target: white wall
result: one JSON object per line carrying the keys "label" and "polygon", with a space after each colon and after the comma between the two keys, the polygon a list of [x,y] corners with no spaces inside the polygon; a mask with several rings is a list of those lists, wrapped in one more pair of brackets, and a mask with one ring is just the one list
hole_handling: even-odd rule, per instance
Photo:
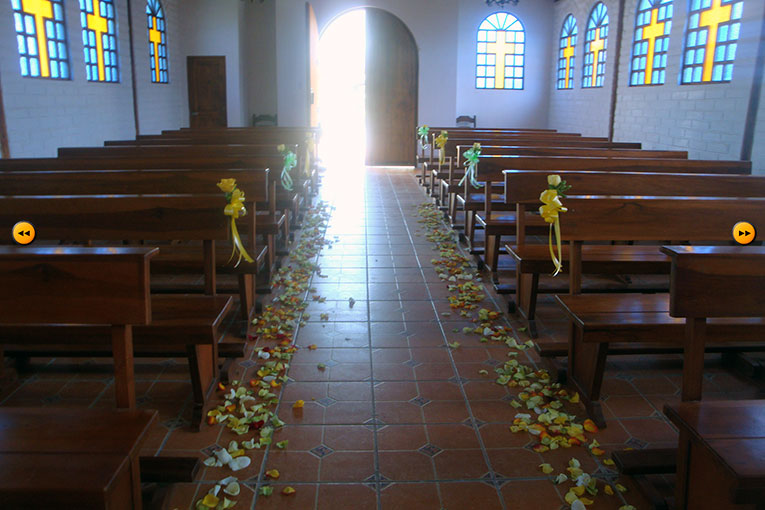
{"label": "white wall", "polygon": [[101,145],[105,139],[122,139],[135,137],[132,93],[128,27],[126,2],[117,1],[118,43],[118,56],[120,64],[120,83],[92,83],[86,80],[78,1],[64,2],[67,31],[71,80],[55,80],[43,78],[25,78],[21,76],[12,10],[10,1],[0,1],[0,70],[11,157],[54,156],[58,147],[81,145]]}
{"label": "white wall", "polygon": [[247,93],[249,117],[260,114],[277,115],[277,82],[276,45],[276,0],[265,0],[262,4],[258,2],[247,3],[248,7],[245,18],[250,28],[245,35],[243,45],[246,49],[247,57],[244,68],[249,86]]}
{"label": "white wall", "polygon": [[185,55],[196,56],[226,56],[226,69],[228,117],[228,125],[234,127],[248,125],[248,103],[245,83],[240,78],[239,68],[241,64],[240,55],[242,40],[240,36],[240,20],[247,7],[239,0],[183,0],[181,22],[183,27],[181,36]]}
{"label": "white wall", "polygon": [[487,7],[484,2],[472,0],[459,0],[459,10],[457,74],[456,115],[476,115],[478,127],[506,127],[545,128],[547,124],[550,74],[549,63],[552,58],[550,32],[552,24],[551,13],[553,2],[549,0],[523,1],[507,10],[522,22],[526,31],[526,48],[523,90],[491,90],[475,88],[476,34],[479,26],[486,17],[500,9]]}
{"label": "white wall", "polygon": [[[756,56],[764,12],[765,2],[745,1],[740,35],[737,49],[732,81],[727,83],[680,85],[679,79],[684,41],[684,30],[687,23],[687,2],[675,0],[667,68],[666,81],[662,86],[629,87],[629,62],[636,9],[636,0],[628,0],[625,13],[625,38],[623,42],[615,125],[615,139],[641,141],[645,148],[687,150],[692,159],[723,159],[736,160],[740,158],[746,118],[754,73]],[[753,167],[765,170],[765,161],[759,160]]]}
{"label": "white wall", "polygon": [[181,0],[163,0],[162,5],[165,15],[169,62],[169,84],[152,83],[148,42],[146,10],[145,2],[133,0],[132,4],[133,16],[133,32],[134,54],[136,69],[136,88],[138,101],[139,127],[141,134],[158,134],[163,130],[189,126],[188,106],[188,93],[185,55],[183,51],[183,27],[181,23]]}

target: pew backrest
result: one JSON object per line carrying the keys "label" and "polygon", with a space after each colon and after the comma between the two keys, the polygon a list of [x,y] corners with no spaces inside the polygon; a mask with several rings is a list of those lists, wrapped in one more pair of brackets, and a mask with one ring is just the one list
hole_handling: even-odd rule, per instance
{"label": "pew backrest", "polygon": [[0,246],[0,324],[73,324],[140,325],[149,324],[151,320],[151,302],[149,292],[149,262],[158,252],[158,248],[130,247],[103,248],[53,247],[20,247]]}
{"label": "pew backrest", "polygon": [[672,263],[670,282],[670,315],[674,317],[697,318],[722,317],[765,317],[765,248],[752,246],[729,247],[666,246],[661,248],[662,252],[670,256]]}

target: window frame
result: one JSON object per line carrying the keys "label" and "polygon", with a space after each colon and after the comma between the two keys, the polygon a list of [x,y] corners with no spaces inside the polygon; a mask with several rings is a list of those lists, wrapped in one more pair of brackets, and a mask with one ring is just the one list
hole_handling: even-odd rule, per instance
{"label": "window frame", "polygon": [[[169,62],[169,54],[167,46],[167,22],[162,4],[160,0],[147,0],[146,4],[147,26],[147,33],[149,50],[150,80],[152,84],[166,85],[170,83]],[[152,19],[157,18],[158,31],[161,33],[161,42],[156,46],[160,53],[159,58],[155,58],[154,51],[154,44],[151,40],[151,30],[153,27]],[[156,80],[157,74],[156,65],[159,65],[160,79]],[[164,61],[164,69],[161,67]]]}
{"label": "window frame", "polygon": [[[44,18],[46,53],[48,61],[48,76],[42,75],[42,63],[40,57],[40,48],[35,15],[24,11],[22,0],[11,0],[11,8],[16,38],[16,47],[18,52],[19,72],[22,78],[71,81],[72,75],[65,6],[63,0],[49,0],[53,14],[53,19]],[[37,64],[37,75],[32,73],[32,64],[35,60]],[[35,32],[31,34],[28,21],[31,17]],[[35,46],[33,55],[30,51],[30,43],[33,39]],[[52,39],[48,37],[49,30],[55,32],[56,37]],[[51,58],[51,44],[54,50],[56,56]],[[58,76],[53,76],[54,65]],[[65,54],[64,58],[60,57],[62,50]],[[24,64],[26,58],[26,71]],[[61,75],[64,70],[66,75]]]}
{"label": "window frame", "polygon": [[[556,73],[556,90],[573,90],[575,86],[576,54],[576,46],[578,42],[578,29],[576,17],[569,13],[564,20],[561,29],[559,38],[558,59],[558,63]],[[561,87],[561,81],[565,82],[566,59],[563,53],[568,44],[563,45],[565,40],[567,43],[570,36],[572,39],[572,47],[574,51],[570,58],[570,62],[568,79],[569,83]]]}
{"label": "window frame", "polygon": [[[668,61],[668,54],[674,8],[674,0],[639,0],[637,5],[632,48],[630,56],[629,87],[660,86],[666,84],[666,73]],[[654,37],[654,52],[653,57],[651,83],[646,83],[646,74],[648,63],[647,55],[650,44],[648,39],[642,38],[644,34],[643,30],[652,23],[653,10],[657,10],[657,22],[665,22],[664,35]],[[660,81],[655,81],[653,75],[658,72]],[[642,81],[635,82],[640,76],[642,72],[643,76]],[[660,59],[660,65],[656,66],[657,55]],[[661,44],[662,50],[656,50],[657,44]],[[637,38],[639,29],[641,38]],[[645,53],[642,52],[645,46]]]}
{"label": "window frame", "polygon": [[[609,18],[607,6],[600,0],[593,6],[587,19],[584,41],[584,55],[582,64],[582,77],[581,88],[585,89],[594,88],[603,88],[605,84],[606,68],[608,52],[609,27]],[[596,39],[595,34],[599,34],[603,42],[603,49],[598,52],[598,61],[594,62],[588,63],[588,56],[594,60],[594,52],[590,50],[590,44]],[[588,78],[590,79],[590,84],[586,85]],[[602,74],[599,70],[602,64]],[[605,36],[602,35],[605,28]],[[590,34],[594,35],[590,40]],[[587,74],[589,70],[592,74]],[[594,23],[593,27],[589,26]],[[599,19],[595,18],[599,15]]]}
{"label": "window frame", "polygon": [[[80,19],[82,30],[83,49],[86,80],[91,83],[105,83],[117,84],[121,83],[121,69],[119,57],[119,25],[117,17],[117,6],[115,0],[79,0],[80,10]],[[88,27],[87,16],[95,14],[95,2],[99,2],[99,16],[107,21],[107,30],[110,22],[114,28],[113,32],[108,31],[102,33],[102,46],[104,34],[112,39],[113,47],[108,48],[102,47],[102,54],[104,70],[104,77],[102,81],[99,76],[95,79],[91,78],[94,71],[98,74],[98,45],[95,39],[97,33]],[[101,14],[101,4],[111,5],[111,16]],[[96,62],[91,62],[92,54],[96,54]],[[87,10],[89,3],[91,11]]]}
{"label": "window frame", "polygon": [[[731,19],[718,25],[714,53],[718,53],[720,47],[719,36],[721,26],[730,27],[737,24],[735,39],[727,38],[724,43],[725,53],[729,54],[731,46],[733,53],[732,59],[727,58],[722,61],[723,71],[723,78],[718,80],[714,79],[715,70],[719,64],[715,55],[711,72],[712,76],[710,80],[703,79],[706,50],[705,44],[709,34],[709,29],[704,30],[698,27],[691,27],[694,23],[694,16],[700,16],[703,11],[708,10],[702,6],[708,1],[713,4],[715,0],[688,0],[688,8],[683,39],[683,48],[678,83],[682,85],[702,85],[723,84],[732,82],[743,14],[745,0],[721,0],[721,5],[731,5]],[[687,70],[695,74],[697,69],[702,75],[701,80],[697,80],[692,75],[690,80],[686,82],[686,74]],[[725,79],[725,69],[729,65],[730,73],[729,79]],[[704,33],[703,42],[699,44],[698,41],[700,33]],[[734,17],[737,6],[739,9],[738,17]],[[694,62],[688,64],[689,54]],[[699,65],[698,58],[699,54],[703,57]],[[693,8],[697,2],[700,8]],[[701,53],[690,53],[700,51]],[[730,30],[726,30],[727,35]]]}
{"label": "window frame", "polygon": [[[476,52],[474,86],[476,90],[524,90],[526,78],[525,73],[527,40],[525,27],[522,21],[512,13],[504,11],[497,11],[484,18],[480,24],[476,34]],[[521,44],[522,48],[520,52],[506,54],[504,66],[505,70],[502,87],[496,87],[496,53],[490,53],[485,49],[486,44],[496,42],[499,31],[506,34],[513,33],[513,45]],[[509,30],[517,23],[520,28]],[[489,79],[493,82],[495,86],[488,86]],[[506,87],[507,81],[512,82],[512,86]],[[516,41],[519,33],[522,41]],[[506,63],[508,58],[512,59],[510,64]],[[510,77],[507,73],[508,69],[512,71]],[[491,34],[494,34],[494,40],[491,40]],[[520,80],[520,86],[514,85]],[[499,17],[504,15],[500,23]],[[515,74],[520,69],[520,75]],[[520,64],[515,63],[520,59]],[[479,85],[483,79],[483,85]]]}

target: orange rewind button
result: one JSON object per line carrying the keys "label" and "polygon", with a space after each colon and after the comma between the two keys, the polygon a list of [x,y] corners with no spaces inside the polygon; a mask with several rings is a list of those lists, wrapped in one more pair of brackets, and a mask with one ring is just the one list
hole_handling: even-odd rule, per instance
{"label": "orange rewind button", "polygon": [[739,244],[743,245],[747,245],[751,243],[755,238],[756,232],[754,228],[750,223],[741,221],[735,224],[733,228],[732,233],[734,240]]}
{"label": "orange rewind button", "polygon": [[23,245],[27,245],[33,242],[36,234],[34,226],[30,223],[26,221],[20,221],[15,224],[12,230],[13,239],[17,243]]}

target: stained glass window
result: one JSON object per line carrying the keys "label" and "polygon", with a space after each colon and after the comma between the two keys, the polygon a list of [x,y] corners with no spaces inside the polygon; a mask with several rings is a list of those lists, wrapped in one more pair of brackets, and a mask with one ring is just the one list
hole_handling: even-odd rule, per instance
{"label": "stained glass window", "polygon": [[476,88],[483,89],[523,89],[524,81],[525,32],[522,23],[514,15],[504,12],[498,12],[487,17],[479,27],[477,35],[477,51]]}
{"label": "stained glass window", "polygon": [[673,11],[672,0],[640,0],[638,4],[635,33],[632,52],[630,79],[630,86],[649,85],[660,85],[665,83],[665,77]]}
{"label": "stained glass window", "polygon": [[681,78],[681,83],[686,84],[708,82],[731,82],[740,29],[744,0],[690,0]]}
{"label": "stained glass window", "polygon": [[151,81],[155,83],[168,83],[169,79],[168,72],[167,42],[166,35],[166,24],[163,10],[159,0],[148,0],[146,10],[148,26],[148,33],[151,75]]}
{"label": "stained glass window", "polygon": [[604,81],[607,51],[608,24],[609,20],[606,6],[599,2],[592,9],[587,25],[587,29],[585,35],[585,54],[584,58],[582,88],[602,87]]}
{"label": "stained glass window", "polygon": [[15,27],[21,76],[57,79],[70,79],[70,73],[63,0],[11,0]]}
{"label": "stained glass window", "polygon": [[119,82],[119,75],[117,41],[117,30],[116,11],[113,0],[79,0],[81,15],[82,35],[83,41],[87,80],[97,82]]}
{"label": "stained glass window", "polygon": [[575,57],[575,50],[578,32],[576,20],[573,15],[569,14],[564,21],[561,31],[560,39],[557,80],[557,89],[573,89],[574,81]]}

